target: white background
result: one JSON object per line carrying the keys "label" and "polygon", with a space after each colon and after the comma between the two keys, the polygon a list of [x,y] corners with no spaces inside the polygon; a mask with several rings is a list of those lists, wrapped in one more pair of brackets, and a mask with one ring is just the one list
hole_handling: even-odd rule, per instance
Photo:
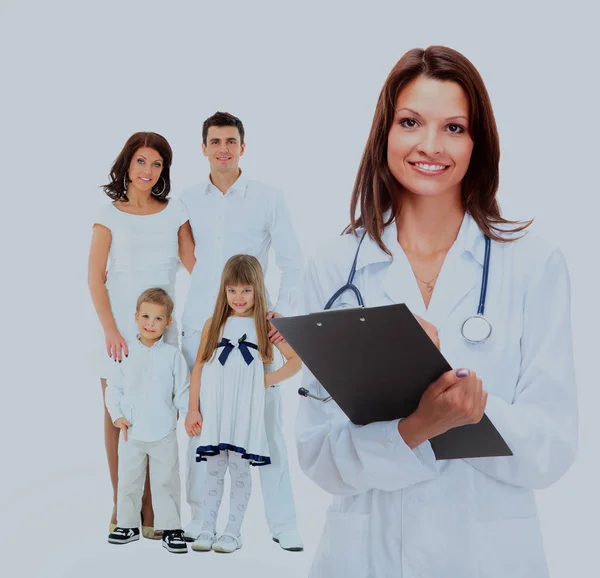
{"label": "white background", "polygon": [[[242,164],[246,174],[278,186],[285,192],[305,255],[338,234],[348,220],[349,196],[381,86],[394,63],[410,48],[442,43],[462,51],[480,71],[489,90],[499,126],[502,150],[500,202],[507,218],[536,218],[535,229],[562,247],[571,270],[575,350],[581,412],[580,449],[577,463],[558,484],[537,494],[551,576],[592,575],[597,565],[599,503],[598,496],[598,326],[598,177],[598,42],[593,42],[594,2],[569,1],[556,8],[549,3],[364,2],[354,9],[345,2],[181,2],[23,2],[2,0],[0,7],[0,164],[2,168],[2,343],[1,386],[0,571],[23,577],[90,577],[136,573],[147,577],[219,571],[224,577],[238,572],[261,577],[306,577],[329,499],[298,470],[293,436],[298,380],[286,384],[284,397],[287,439],[300,528],[307,548],[304,553],[287,553],[272,543],[264,521],[258,476],[243,531],[245,548],[231,556],[192,553],[182,557],[171,556],[156,542],[144,540],[120,549],[105,542],[111,508],[111,491],[104,454],[100,384],[89,368],[90,348],[97,325],[87,288],[86,269],[93,210],[106,200],[98,187],[107,181],[109,168],[128,136],[139,129],[162,133],[175,150],[172,174],[174,194],[205,177],[208,168],[201,152],[201,122],[217,110],[228,110],[244,120],[248,145]],[[275,288],[278,274],[273,266],[267,280]],[[183,273],[178,293],[183,296],[188,287]],[[183,521],[190,518],[184,503]]]}

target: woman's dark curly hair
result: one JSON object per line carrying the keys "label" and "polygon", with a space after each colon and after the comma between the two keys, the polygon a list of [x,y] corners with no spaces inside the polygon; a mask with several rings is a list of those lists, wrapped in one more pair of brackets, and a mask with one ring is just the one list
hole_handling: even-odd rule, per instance
{"label": "woman's dark curly hair", "polygon": [[132,158],[137,150],[143,147],[153,148],[163,158],[163,170],[153,192],[160,193],[153,195],[158,201],[166,201],[171,189],[170,176],[170,169],[173,155],[171,147],[166,139],[159,134],[152,132],[137,132],[129,138],[112,166],[110,174],[110,182],[102,187],[105,193],[113,200],[129,201],[126,194],[125,180],[127,177],[127,185],[130,181],[127,174]]}

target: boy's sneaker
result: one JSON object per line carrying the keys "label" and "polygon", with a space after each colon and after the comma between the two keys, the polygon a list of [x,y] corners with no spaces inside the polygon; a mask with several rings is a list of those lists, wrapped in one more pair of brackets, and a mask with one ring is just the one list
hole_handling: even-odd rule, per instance
{"label": "boy's sneaker", "polygon": [[182,529],[175,530],[164,530],[162,537],[162,544],[169,552],[176,553],[188,553],[188,548],[186,542],[184,538],[184,533]]}
{"label": "boy's sneaker", "polygon": [[108,542],[114,544],[125,544],[134,541],[139,540],[140,536],[140,532],[138,528],[126,528],[116,527],[113,532],[110,533],[108,537]]}

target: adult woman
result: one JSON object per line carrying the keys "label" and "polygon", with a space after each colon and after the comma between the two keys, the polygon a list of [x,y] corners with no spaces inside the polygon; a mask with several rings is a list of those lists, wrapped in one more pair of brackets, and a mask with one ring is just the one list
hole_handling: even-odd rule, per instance
{"label": "adult woman", "polygon": [[[489,97],[479,73],[463,55],[444,47],[409,50],[392,70],[382,90],[351,200],[351,224],[346,233],[306,266],[306,312],[318,311],[346,280],[363,231],[368,232],[360,248],[354,281],[369,307],[403,302],[418,316],[451,365],[462,369],[444,374],[423,395],[417,410],[404,420],[353,426],[334,402],[302,401],[298,412],[297,439],[301,468],[321,487],[335,496],[311,576],[355,577],[545,577],[547,572],[533,491],[556,481],[571,465],[576,452],[577,408],[571,348],[569,278],[561,253],[525,230],[530,224],[503,220],[495,197],[498,185],[499,142]],[[478,422],[485,411],[513,451],[514,456],[436,461],[428,440],[456,426]],[[485,313],[494,330],[485,343],[470,343],[460,334],[463,321],[477,311],[487,235],[491,240],[491,261]],[[305,372],[305,388],[327,395],[311,373]],[[357,305],[348,291],[334,306]],[[362,215],[355,219],[357,205]]]}
{"label": "adult woman", "polygon": [[[172,150],[165,138],[153,132],[138,132],[129,138],[113,165],[109,182],[103,189],[113,202],[103,206],[94,223],[89,260],[88,282],[93,302],[104,332],[105,346],[98,369],[104,394],[111,363],[120,362],[128,352],[128,342],[136,339],[137,331],[134,318],[138,296],[149,287],[163,287],[174,299],[174,280],[179,256],[186,269],[191,272],[195,261],[193,254],[194,245],[186,209],[179,200],[169,200]],[[105,442],[114,496],[111,532],[116,522],[116,495],[118,472],[117,454],[119,429],[115,428],[105,407]],[[153,527],[153,513],[148,476],[141,508],[143,533],[147,537],[156,537]],[[165,341],[177,345],[177,329],[174,323],[165,332]],[[105,281],[105,271],[110,256],[110,263]]]}

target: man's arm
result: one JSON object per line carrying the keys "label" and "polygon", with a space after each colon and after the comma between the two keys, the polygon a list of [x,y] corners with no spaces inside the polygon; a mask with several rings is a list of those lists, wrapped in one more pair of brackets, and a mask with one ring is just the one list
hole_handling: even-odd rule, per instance
{"label": "man's arm", "polygon": [[303,280],[303,269],[304,265],[302,252],[296,236],[283,194],[279,192],[275,197],[271,223],[270,234],[277,265],[281,272],[280,288],[275,310],[283,316],[289,316],[293,314],[298,305],[299,295]]}

